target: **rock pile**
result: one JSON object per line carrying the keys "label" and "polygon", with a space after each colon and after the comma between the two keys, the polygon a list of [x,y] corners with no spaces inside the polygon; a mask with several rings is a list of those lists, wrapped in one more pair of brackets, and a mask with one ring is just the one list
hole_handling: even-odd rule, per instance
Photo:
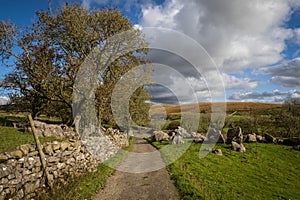
{"label": "rock pile", "polygon": [[108,136],[109,139],[115,144],[119,147],[127,147],[129,145],[128,141],[129,139],[126,133],[122,132],[121,132],[117,129],[107,128],[109,129],[102,128],[103,131],[106,136]]}

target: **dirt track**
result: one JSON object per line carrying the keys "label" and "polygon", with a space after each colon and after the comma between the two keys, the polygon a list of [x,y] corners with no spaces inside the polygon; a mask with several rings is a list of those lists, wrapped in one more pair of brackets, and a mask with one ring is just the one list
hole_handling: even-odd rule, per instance
{"label": "dirt track", "polygon": [[[155,200],[180,199],[177,191],[166,169],[161,167],[165,166],[164,165],[163,161],[158,151],[144,140],[142,139],[136,139],[133,149],[137,156],[129,156],[119,167],[115,174],[107,179],[106,187],[93,197],[94,200],[145,200],[143,199]],[[143,167],[151,167],[161,168],[161,169],[154,171],[144,172]],[[143,173],[128,173],[123,171],[130,171],[141,172]],[[151,154],[151,159],[147,156],[147,154]]]}

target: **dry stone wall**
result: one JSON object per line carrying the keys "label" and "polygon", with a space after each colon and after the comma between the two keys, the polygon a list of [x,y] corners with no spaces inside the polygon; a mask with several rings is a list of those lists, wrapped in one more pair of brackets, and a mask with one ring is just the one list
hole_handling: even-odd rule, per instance
{"label": "dry stone wall", "polygon": [[[37,134],[41,137],[52,136],[58,138],[64,138],[64,141],[60,142],[56,141],[43,144],[43,153],[44,151],[47,166],[44,171],[37,147],[33,144],[25,144],[20,146],[15,150],[11,152],[0,153],[0,200],[7,199],[28,199],[35,198],[37,194],[46,189],[46,185],[48,181],[52,184],[56,184],[59,183],[64,184],[74,177],[78,176],[85,173],[97,170],[98,163],[106,160],[117,153],[119,149],[128,145],[128,138],[126,133],[111,128],[107,129],[102,128],[103,135],[101,142],[97,140],[89,142],[91,146],[102,148],[97,152],[101,154],[99,155],[92,156],[90,149],[83,141],[79,140],[79,137],[73,128],[62,125],[47,124],[39,121],[34,121]],[[30,127],[27,127],[27,131],[31,132]],[[49,175],[50,176],[46,176],[45,170]]]}
{"label": "dry stone wall", "polygon": [[[35,198],[39,192],[43,191],[46,187],[46,177],[42,167],[38,151],[35,145],[27,144],[18,147],[17,150],[0,154],[0,199],[28,199]],[[70,139],[66,141],[47,143],[43,145],[43,150],[45,154],[47,166],[45,170],[49,173],[50,183],[54,184],[61,183],[67,183],[69,179],[87,172],[91,172],[97,170],[98,161],[91,155],[79,141]]]}

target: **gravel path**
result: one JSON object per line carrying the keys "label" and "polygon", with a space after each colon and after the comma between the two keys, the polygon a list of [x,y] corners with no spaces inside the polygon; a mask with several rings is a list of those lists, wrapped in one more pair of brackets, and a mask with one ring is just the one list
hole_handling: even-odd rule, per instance
{"label": "gravel path", "polygon": [[[180,199],[177,191],[167,171],[164,167],[164,164],[160,154],[155,148],[142,139],[137,138],[133,147],[133,152],[128,157],[118,168],[114,175],[108,178],[106,183],[106,187],[93,197],[92,199],[97,200],[142,200],[146,199],[153,200],[166,200],[170,199],[175,200]],[[138,173],[128,173],[128,171],[133,172],[133,171]],[[151,169],[160,169],[155,171]],[[148,172],[146,172],[145,167]]]}

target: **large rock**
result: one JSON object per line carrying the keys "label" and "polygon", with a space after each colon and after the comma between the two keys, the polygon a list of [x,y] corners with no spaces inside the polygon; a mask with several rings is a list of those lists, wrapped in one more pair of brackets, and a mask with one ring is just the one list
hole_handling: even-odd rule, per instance
{"label": "large rock", "polygon": [[226,143],[229,144],[233,141],[239,143],[237,144],[241,144],[243,142],[243,138],[242,129],[240,127],[236,127],[234,128],[230,128],[227,133],[227,138]]}
{"label": "large rock", "polygon": [[201,143],[205,141],[206,140],[206,136],[205,135],[200,133],[196,133],[194,137],[193,142],[197,143]]}
{"label": "large rock", "polygon": [[291,137],[293,138],[289,138],[290,142],[294,145],[300,145],[300,138],[296,137]]}
{"label": "large rock", "polygon": [[224,137],[221,133],[221,131],[214,128],[210,128],[208,131],[207,136],[207,143],[223,143],[224,145],[225,141]]}
{"label": "large rock", "polygon": [[246,151],[246,149],[242,143],[240,144],[234,141],[232,141],[231,144],[231,149],[235,151],[244,152]]}
{"label": "large rock", "polygon": [[[169,135],[166,133],[162,131],[154,131],[154,137],[155,141],[169,141]],[[175,136],[174,137],[175,139]]]}
{"label": "large rock", "polygon": [[222,150],[220,149],[216,149],[211,152],[217,155],[222,156],[223,154],[222,155]]}
{"label": "large rock", "polygon": [[277,143],[277,139],[271,135],[266,133],[265,136],[265,138],[266,142],[271,143]]}
{"label": "large rock", "polygon": [[251,143],[256,142],[257,142],[256,135],[255,133],[251,134],[246,135],[245,142]]}
{"label": "large rock", "polygon": [[184,138],[188,137],[192,137],[191,133],[190,133],[182,127],[178,126],[177,130],[176,128],[175,131],[175,132],[182,136],[182,137],[186,137]]}
{"label": "large rock", "polygon": [[256,141],[261,143],[264,142],[265,142],[265,137],[264,137],[260,135],[256,135]]}
{"label": "large rock", "polygon": [[172,144],[178,144],[176,145],[180,144],[184,144],[183,137],[181,135],[177,134],[176,134],[173,139],[171,143]]}
{"label": "large rock", "polygon": [[296,145],[292,147],[294,148],[292,149],[300,151],[300,145]]}

